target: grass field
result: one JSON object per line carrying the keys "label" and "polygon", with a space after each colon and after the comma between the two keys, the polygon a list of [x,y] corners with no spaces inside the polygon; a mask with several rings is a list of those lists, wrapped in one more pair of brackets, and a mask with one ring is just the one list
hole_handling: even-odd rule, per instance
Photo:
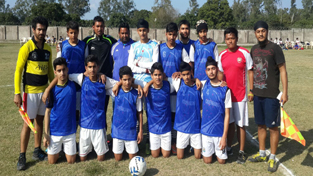
{"label": "grass field", "polygon": [[[13,101],[14,90],[13,83],[15,67],[19,46],[18,44],[8,44],[0,43],[0,50],[0,118],[0,175],[129,175],[128,166],[129,160],[125,159],[120,162],[116,162],[111,151],[107,153],[105,161],[101,162],[96,161],[96,156],[93,152],[86,163],[78,162],[72,165],[67,164],[63,156],[56,165],[50,165],[46,162],[36,162],[31,159],[34,146],[34,139],[32,134],[26,154],[28,169],[22,172],[16,171],[16,166],[20,149],[20,134],[23,122],[19,115],[16,107]],[[302,133],[308,144],[304,147],[296,141],[280,138],[277,156],[284,165],[291,170],[294,175],[308,175],[312,174],[313,160],[313,130],[312,126],[313,122],[313,117],[311,113],[313,96],[311,90],[313,86],[313,57],[312,59],[313,51],[308,49],[303,51],[284,51],[287,63],[287,67],[289,82],[289,102],[285,105],[285,109]],[[215,161],[212,165],[207,165],[201,160],[197,160],[186,151],[186,155],[185,159],[179,160],[173,155],[169,158],[165,159],[161,157],[155,159],[144,154],[144,145],[140,145],[140,150],[139,155],[145,157],[148,167],[146,175],[247,175],[267,175],[267,163],[257,163],[257,164],[246,162],[246,164],[240,165],[235,162],[237,156],[238,144],[234,143],[234,155],[229,157],[226,165],[220,165]],[[252,103],[249,103],[249,109],[250,125],[247,130],[257,139],[257,128],[254,122],[253,108]],[[250,156],[257,152],[258,148],[247,140],[246,145],[246,153]],[[282,175],[286,172],[280,166],[279,171],[270,175]],[[109,105],[108,117],[112,115],[112,106]],[[109,125],[112,118],[106,118]],[[55,57],[55,48],[52,48],[53,52],[53,57]],[[219,47],[220,52],[226,47]],[[266,145],[269,149],[269,140]],[[146,118],[143,119],[145,124]],[[128,158],[126,154],[124,158]]]}

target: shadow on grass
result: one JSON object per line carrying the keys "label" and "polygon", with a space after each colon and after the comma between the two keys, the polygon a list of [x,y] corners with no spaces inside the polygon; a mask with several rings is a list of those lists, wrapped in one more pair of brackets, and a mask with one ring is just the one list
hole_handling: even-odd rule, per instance
{"label": "shadow on grass", "polygon": [[149,176],[157,175],[159,172],[159,170],[155,168],[148,168],[145,173],[144,175]]}
{"label": "shadow on grass", "polygon": [[26,163],[26,170],[35,165],[37,165],[35,164],[39,161],[35,161],[33,160],[31,161]]}

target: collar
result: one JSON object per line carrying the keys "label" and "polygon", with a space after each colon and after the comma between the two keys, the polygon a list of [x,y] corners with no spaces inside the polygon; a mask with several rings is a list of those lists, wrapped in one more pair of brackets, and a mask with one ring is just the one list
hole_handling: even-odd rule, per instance
{"label": "collar", "polygon": [[211,86],[216,88],[217,87],[221,87],[219,86],[223,83],[222,82],[221,80],[217,85],[213,85],[211,82],[210,80],[210,82]]}
{"label": "collar", "polygon": [[118,43],[119,43],[126,46],[129,45],[130,45],[134,42],[133,41],[131,37],[130,39],[125,45],[119,38]]}
{"label": "collar", "polygon": [[[178,40],[182,43],[181,44],[185,44],[185,43],[182,42],[184,41],[180,40]],[[187,43],[186,44],[188,44],[189,44],[190,40],[190,38]]]}
{"label": "collar", "polygon": [[[32,40],[37,47],[37,43],[38,43],[35,39],[33,34],[32,39]],[[46,41],[45,39],[43,40],[42,49],[44,48],[44,45]]]}
{"label": "collar", "polygon": [[126,93],[130,92],[133,88],[132,86],[129,91],[125,91],[122,87],[120,88]]}

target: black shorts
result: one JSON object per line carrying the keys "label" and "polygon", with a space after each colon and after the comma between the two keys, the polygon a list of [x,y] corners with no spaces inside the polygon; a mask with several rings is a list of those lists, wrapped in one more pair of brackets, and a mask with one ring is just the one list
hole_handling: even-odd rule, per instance
{"label": "black shorts", "polygon": [[266,125],[268,128],[280,126],[280,109],[279,100],[275,98],[270,98],[254,96],[254,109],[255,123],[258,125]]}

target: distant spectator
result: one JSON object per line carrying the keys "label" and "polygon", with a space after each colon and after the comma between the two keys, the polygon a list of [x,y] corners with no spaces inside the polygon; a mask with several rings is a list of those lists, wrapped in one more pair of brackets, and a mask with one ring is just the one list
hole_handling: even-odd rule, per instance
{"label": "distant spectator", "polygon": [[285,42],[285,44],[290,43],[290,41],[288,37]]}
{"label": "distant spectator", "polygon": [[60,36],[59,41],[62,42],[64,40],[62,36]]}
{"label": "distant spectator", "polygon": [[47,34],[46,37],[46,43],[50,44],[51,42],[51,40],[49,36]]}
{"label": "distant spectator", "polygon": [[270,41],[273,42],[273,40],[274,39],[270,38]]}
{"label": "distant spectator", "polygon": [[284,45],[284,44],[281,38],[279,40],[279,44],[282,48]]}
{"label": "distant spectator", "polygon": [[295,42],[298,44],[300,44],[300,41],[297,37]]}
{"label": "distant spectator", "polygon": [[53,35],[52,37],[51,39],[52,43],[53,47],[56,43],[56,39]]}
{"label": "distant spectator", "polygon": [[300,50],[300,47],[298,43],[296,42],[293,48],[293,49],[297,50]]}
{"label": "distant spectator", "polygon": [[274,41],[272,42],[276,44],[278,43],[278,39],[276,37]]}

